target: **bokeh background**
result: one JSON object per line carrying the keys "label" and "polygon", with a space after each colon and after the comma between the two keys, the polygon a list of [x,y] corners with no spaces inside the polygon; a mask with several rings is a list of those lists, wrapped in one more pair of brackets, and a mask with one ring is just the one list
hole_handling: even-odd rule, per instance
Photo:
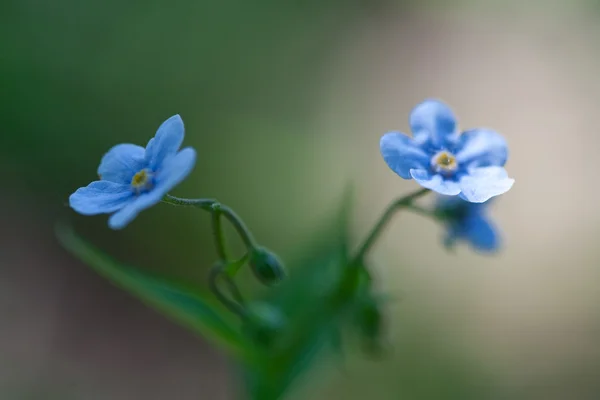
{"label": "bokeh background", "polygon": [[449,254],[440,244],[443,228],[416,216],[404,215],[393,223],[369,260],[385,291],[402,299],[390,306],[390,346],[387,356],[376,361],[351,349],[344,359],[330,358],[299,386],[291,398],[400,399],[596,399],[600,396],[599,231],[597,164],[599,140],[597,118],[600,107],[600,4],[591,0],[393,1],[389,0],[221,1],[56,1],[10,0],[0,3],[0,177],[0,399],[231,399],[238,389],[231,363],[218,351],[104,280],[61,248],[53,236],[55,221],[72,222],[81,234],[118,259],[138,267],[201,283],[214,256],[206,215],[160,205],[143,213],[125,231],[109,231],[105,217],[86,218],[75,215],[66,205],[69,193],[93,180],[101,154],[118,142],[146,143],[161,122],[172,114],[181,113],[187,128],[186,144],[196,147],[200,156],[194,172],[173,194],[190,197],[216,197],[242,215],[259,240],[291,263],[322,240],[349,182],[356,196],[351,235],[356,244],[389,201],[416,188],[414,183],[402,181],[385,166],[378,153],[378,138],[389,129],[407,130],[409,109],[426,97],[439,97],[453,106],[463,128],[489,126],[505,135],[511,147],[508,171],[517,180],[513,189],[494,203],[492,213],[504,236],[503,251],[495,257],[477,255],[464,246]]}

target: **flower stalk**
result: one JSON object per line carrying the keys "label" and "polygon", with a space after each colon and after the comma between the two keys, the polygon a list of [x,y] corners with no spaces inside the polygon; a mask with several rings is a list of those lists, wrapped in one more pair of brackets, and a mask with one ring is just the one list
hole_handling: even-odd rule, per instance
{"label": "flower stalk", "polygon": [[[211,269],[208,278],[210,288],[222,304],[235,314],[245,319],[248,315],[244,306],[245,301],[233,278],[237,272],[258,247],[255,242],[252,234],[238,215],[230,208],[213,199],[188,199],[175,197],[168,194],[161,200],[165,203],[176,206],[183,206],[194,207],[209,212],[211,216],[212,227],[216,250],[219,260]],[[246,247],[246,253],[241,259],[234,261],[229,260],[222,222],[222,217],[226,218],[233,226]],[[224,293],[218,281],[223,282],[226,286],[231,298]]]}
{"label": "flower stalk", "polygon": [[[402,209],[413,207],[412,202],[430,192],[430,189],[421,189],[417,191],[396,200],[389,205],[370,232],[349,265],[361,265],[366,255],[393,216]],[[425,211],[418,207],[414,207],[416,210]]]}

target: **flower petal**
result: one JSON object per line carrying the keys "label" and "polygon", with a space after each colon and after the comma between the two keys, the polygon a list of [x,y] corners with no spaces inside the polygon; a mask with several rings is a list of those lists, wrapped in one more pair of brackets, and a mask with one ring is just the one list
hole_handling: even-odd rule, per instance
{"label": "flower petal", "polygon": [[500,239],[494,226],[486,219],[479,215],[474,215],[471,217],[466,219],[463,223],[465,224],[464,231],[464,239],[468,241],[475,249],[484,252],[492,252],[499,249],[500,243]]}
{"label": "flower petal", "polygon": [[461,191],[458,182],[444,179],[440,174],[432,174],[430,171],[422,169],[411,169],[410,173],[413,178],[417,182],[422,186],[443,195],[449,195],[453,196],[458,195]]}
{"label": "flower petal", "polygon": [[164,161],[161,169],[156,177],[156,185],[150,192],[139,195],[132,203],[109,218],[109,226],[113,229],[122,229],[129,223],[142,211],[152,206],[161,201],[164,196],[174,187],[182,181],[191,171],[195,165],[196,153],[194,149],[190,148],[185,148],[175,155],[169,158]]}
{"label": "flower petal", "polygon": [[151,170],[156,171],[161,165],[163,161],[167,158],[175,155],[182,143],[184,138],[184,125],[180,115],[174,115],[162,123],[158,129],[154,138],[153,138],[147,143],[145,158]]}
{"label": "flower petal", "polygon": [[456,119],[451,109],[444,103],[438,100],[432,99],[428,99],[416,106],[411,112],[409,122],[414,138],[421,142],[426,140],[437,149],[444,147],[449,140],[454,137],[456,126]]}
{"label": "flower petal", "polygon": [[412,138],[404,134],[396,132],[388,132],[380,140],[380,151],[384,160],[391,169],[404,179],[411,179],[410,169],[421,169],[426,168],[429,162],[429,157],[415,142]]}
{"label": "flower petal", "polygon": [[129,184],[133,176],[139,171],[144,168],[144,160],[145,150],[143,147],[132,144],[120,144],[113,147],[104,155],[98,168],[97,172],[101,179],[123,184]]}
{"label": "flower petal", "polygon": [[461,177],[459,182],[461,191],[460,197],[470,202],[481,203],[486,201],[493,197],[507,192],[514,185],[514,179],[509,178],[505,169],[497,166],[489,166],[491,167],[474,168],[470,170],[468,175]]}
{"label": "flower petal", "polygon": [[92,215],[115,212],[131,202],[133,198],[133,194],[128,185],[120,184],[113,182],[103,180],[101,181],[95,181],[91,183],[86,187],[80,188],[69,197],[69,205],[77,212],[84,215]]}
{"label": "flower petal", "polygon": [[163,196],[187,177],[194,167],[196,159],[196,151],[192,148],[188,147],[183,149],[174,156],[164,161],[162,168],[156,178],[156,186],[153,191],[161,191]]}
{"label": "flower petal", "polygon": [[116,230],[124,228],[128,224],[142,211],[161,201],[163,196],[158,192],[152,191],[150,192],[144,193],[134,198],[134,200],[118,211],[109,218],[109,227]]}
{"label": "flower petal", "polygon": [[506,141],[501,135],[494,131],[487,129],[474,129],[463,132],[459,137],[459,142],[457,146],[456,158],[459,164],[468,167],[504,166],[508,157],[508,149]]}

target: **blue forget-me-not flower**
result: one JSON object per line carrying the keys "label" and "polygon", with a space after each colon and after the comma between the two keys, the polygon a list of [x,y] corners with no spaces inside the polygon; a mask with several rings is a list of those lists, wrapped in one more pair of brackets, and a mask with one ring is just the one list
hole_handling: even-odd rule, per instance
{"label": "blue forget-me-not flower", "polygon": [[486,213],[488,206],[491,202],[481,203],[474,203],[465,201],[458,197],[446,196],[439,196],[436,206],[436,212],[440,214],[447,228],[446,234],[444,240],[444,244],[449,248],[453,247],[457,241],[462,240],[466,241],[476,250],[482,252],[493,252],[499,249],[500,245],[500,234],[492,222],[487,217]]}
{"label": "blue forget-me-not flower", "polygon": [[412,138],[400,132],[388,132],[380,140],[380,151],[385,161],[391,169],[404,179],[414,179],[422,186],[444,195],[459,196],[467,201],[477,203],[484,202],[493,197],[504,193],[512,187],[514,179],[509,178],[503,167],[508,157],[507,144],[502,136],[489,129],[473,129],[458,133],[456,119],[451,109],[441,101],[429,99],[416,106],[411,113],[409,123],[413,134]]}
{"label": "blue forget-me-not flower", "polygon": [[145,148],[132,144],[119,144],[110,149],[103,157],[97,172],[101,180],[92,182],[86,187],[80,188],[69,197],[69,204],[77,212],[85,215],[112,214],[109,220],[109,226],[114,229],[121,229],[134,219],[141,211],[159,202],[169,191],[183,180],[193,169],[196,158],[196,151],[190,147],[179,150],[184,138],[184,125],[179,115],[175,115],[163,122]]}

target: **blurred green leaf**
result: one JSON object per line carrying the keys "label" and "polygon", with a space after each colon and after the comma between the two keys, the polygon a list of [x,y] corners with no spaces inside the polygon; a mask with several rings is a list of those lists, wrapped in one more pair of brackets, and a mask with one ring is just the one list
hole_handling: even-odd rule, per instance
{"label": "blurred green leaf", "polygon": [[331,341],[332,336],[337,329],[339,320],[338,309],[327,304],[328,297],[335,289],[335,283],[341,277],[340,254],[338,250],[307,265],[292,279],[283,283],[268,298],[269,303],[280,308],[282,313],[287,316],[287,324],[284,331],[266,351],[263,359],[254,370],[247,371],[246,381],[251,399],[270,400],[279,399],[290,387],[295,380],[311,367],[317,358]]}
{"label": "blurred green leaf", "polygon": [[352,202],[352,191],[350,186],[345,193],[337,215],[325,225],[325,229],[315,236],[315,243],[306,249],[305,256],[300,265],[291,269],[296,273],[268,293],[265,301],[276,307],[287,317],[287,323],[284,331],[266,351],[262,362],[254,369],[246,372],[246,383],[250,398],[258,400],[275,400],[287,393],[296,379],[313,366],[315,362],[328,348],[332,348],[332,339],[337,335],[347,319],[347,311],[353,301],[351,297],[340,297],[340,289],[347,278],[346,270],[348,262],[348,225]]}
{"label": "blurred green leaf", "polygon": [[233,321],[227,318],[226,312],[206,293],[197,288],[192,288],[180,283],[176,283],[164,278],[151,275],[118,263],[96,248],[78,236],[70,227],[59,225],[57,229],[57,236],[64,247],[103,276],[122,288],[135,295],[149,305],[165,314],[195,332],[200,334],[225,348],[235,355],[243,357],[248,356],[251,348]]}

